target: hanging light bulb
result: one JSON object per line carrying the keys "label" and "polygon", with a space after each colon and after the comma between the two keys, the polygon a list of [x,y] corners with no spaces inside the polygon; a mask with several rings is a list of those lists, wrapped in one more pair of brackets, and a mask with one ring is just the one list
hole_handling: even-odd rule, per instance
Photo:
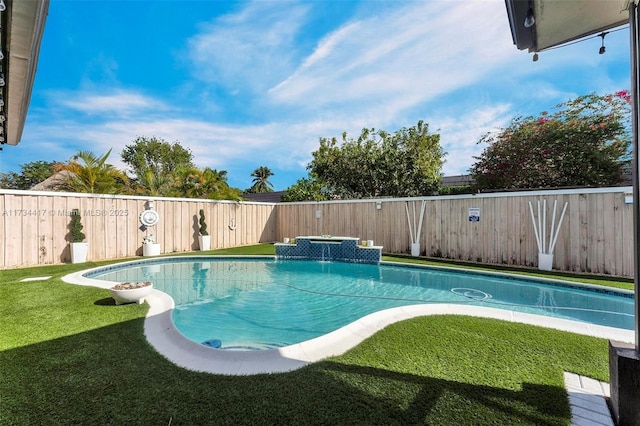
{"label": "hanging light bulb", "polygon": [[607,33],[608,32],[603,32],[605,33],[601,33],[600,36],[602,39],[602,44],[599,50],[599,54],[603,55],[606,51],[606,49],[604,45],[604,39]]}
{"label": "hanging light bulb", "polygon": [[0,108],[4,106],[5,102],[4,103],[4,99],[1,95],[0,98]]}
{"label": "hanging light bulb", "polygon": [[535,24],[535,20],[533,8],[530,6],[526,14],[525,20],[524,21],[524,25],[527,29],[531,27]]}
{"label": "hanging light bulb", "polygon": [[6,6],[4,2],[4,0],[0,0],[0,12],[2,12],[6,10]]}
{"label": "hanging light bulb", "polygon": [[534,53],[533,58],[533,62],[537,62],[539,58],[539,57],[538,53]]}
{"label": "hanging light bulb", "polygon": [[4,75],[3,73],[0,73],[0,87],[5,86],[5,82]]}
{"label": "hanging light bulb", "polygon": [[1,48],[0,50],[0,60],[4,59],[4,54]]}

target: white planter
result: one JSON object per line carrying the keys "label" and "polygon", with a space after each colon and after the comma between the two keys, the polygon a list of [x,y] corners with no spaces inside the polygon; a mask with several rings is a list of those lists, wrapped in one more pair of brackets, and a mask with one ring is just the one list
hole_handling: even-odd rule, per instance
{"label": "white planter", "polygon": [[147,243],[143,244],[143,256],[155,256],[160,255],[160,243]]}
{"label": "white planter", "polygon": [[412,243],[411,246],[411,255],[415,257],[421,256],[420,255],[420,243]]}
{"label": "white planter", "polygon": [[111,295],[115,301],[117,305],[128,303],[135,303],[139,304],[143,303],[145,298],[149,296],[153,288],[153,285],[149,285],[144,287],[132,289],[126,289],[122,290],[110,289]]}
{"label": "white planter", "polygon": [[553,254],[539,253],[538,257],[539,261],[538,260],[539,269],[548,271],[552,270],[553,258]]}
{"label": "white planter", "polygon": [[205,251],[210,250],[211,246],[211,236],[209,235],[204,236],[199,234],[198,238],[199,246],[200,251]]}
{"label": "white planter", "polygon": [[75,264],[76,263],[84,263],[87,261],[88,249],[88,242],[76,242],[70,244],[71,262]]}

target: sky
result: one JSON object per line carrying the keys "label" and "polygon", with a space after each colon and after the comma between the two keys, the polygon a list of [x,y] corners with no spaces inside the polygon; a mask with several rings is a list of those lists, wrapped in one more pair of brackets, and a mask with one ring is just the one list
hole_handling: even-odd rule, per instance
{"label": "sky", "polygon": [[438,133],[445,155],[444,176],[465,174],[485,147],[477,143],[484,134],[504,128],[517,116],[536,115],[572,98],[589,93],[605,94],[630,88],[629,29],[624,27],[605,36],[606,54],[597,54],[603,40],[599,36],[542,53],[536,63],[529,52],[517,50],[512,40],[504,0],[344,1],[340,0],[286,1],[51,0],[29,110],[21,142],[15,147],[5,145],[0,155],[0,172],[20,171],[20,165],[39,160],[67,162],[79,149],[101,155],[112,149],[108,162],[125,170],[119,154],[138,137],[155,137],[190,149],[196,166],[226,170],[231,187],[250,188],[254,169],[265,165],[275,174],[270,178],[275,190],[283,190],[309,174],[306,168],[322,137],[358,136],[364,127],[394,132],[426,121],[431,133]]}

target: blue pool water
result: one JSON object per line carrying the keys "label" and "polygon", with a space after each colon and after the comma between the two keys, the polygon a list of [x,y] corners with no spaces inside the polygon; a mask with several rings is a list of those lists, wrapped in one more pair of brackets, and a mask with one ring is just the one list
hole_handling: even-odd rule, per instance
{"label": "blue pool water", "polygon": [[400,266],[292,260],[211,258],[204,261],[200,258],[175,258],[151,263],[142,263],[124,268],[117,265],[86,275],[92,278],[113,281],[152,281],[155,288],[168,293],[175,301],[173,320],[178,330],[191,340],[225,349],[266,349],[294,344],[328,333],[371,313],[392,307],[430,303],[447,303],[485,306],[568,319],[626,329],[634,329],[632,296],[568,286],[543,284],[532,280],[499,277],[473,273]]}

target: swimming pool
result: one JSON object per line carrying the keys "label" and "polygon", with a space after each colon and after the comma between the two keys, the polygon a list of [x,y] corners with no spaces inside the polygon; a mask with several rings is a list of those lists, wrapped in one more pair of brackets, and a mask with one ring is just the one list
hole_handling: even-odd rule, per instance
{"label": "swimming pool", "polygon": [[372,313],[395,307],[422,304],[454,304],[464,306],[482,306],[572,320],[629,330],[633,329],[633,294],[603,289],[553,283],[542,283],[528,279],[419,267],[293,260],[208,258],[197,257],[164,259],[100,268],[84,275],[90,278],[111,281],[152,281],[155,288],[169,294],[176,304],[171,317],[180,333],[195,342],[225,349],[247,350],[279,348],[322,336]]}

